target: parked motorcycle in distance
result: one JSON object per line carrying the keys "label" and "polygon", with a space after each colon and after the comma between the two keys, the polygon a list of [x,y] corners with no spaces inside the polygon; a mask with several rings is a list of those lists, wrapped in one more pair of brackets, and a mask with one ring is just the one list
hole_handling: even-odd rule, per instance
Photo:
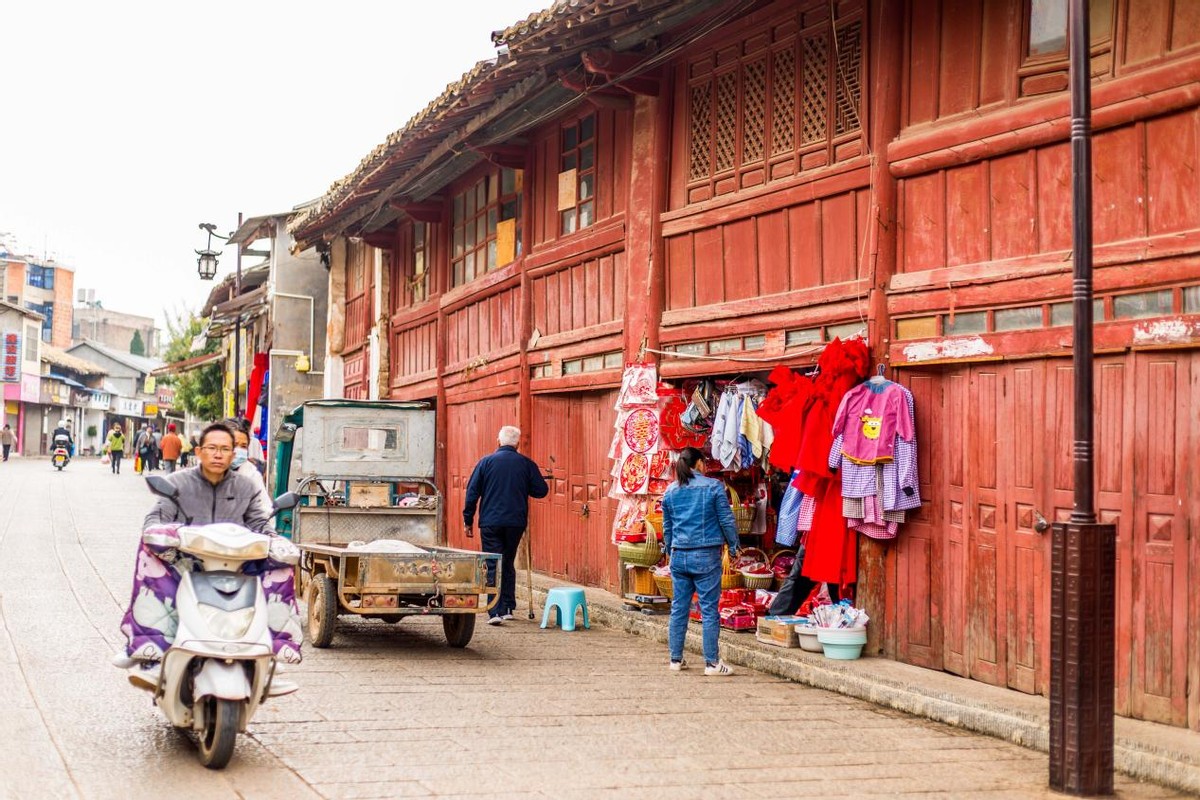
{"label": "parked motorcycle in distance", "polygon": [[55,437],[52,446],[52,463],[57,470],[61,471],[71,461],[70,452],[70,443],[68,438],[60,435]]}
{"label": "parked motorcycle in distance", "polygon": [[[197,733],[200,763],[211,769],[225,768],[233,754],[238,732],[244,732],[258,707],[267,697],[296,691],[294,686],[272,688],[277,665],[268,624],[267,604],[260,577],[241,573],[246,562],[267,558],[271,537],[228,522],[193,527],[184,513],[187,524],[179,529],[179,552],[191,555],[200,563],[190,571],[183,569],[176,599],[178,622],[174,640],[156,673],[135,666],[128,671],[131,684],[153,692],[155,702],[173,726]],[[162,476],[150,476],[146,479],[152,492],[177,504],[178,489]],[[276,512],[297,506],[299,497],[289,492],[274,500]]]}

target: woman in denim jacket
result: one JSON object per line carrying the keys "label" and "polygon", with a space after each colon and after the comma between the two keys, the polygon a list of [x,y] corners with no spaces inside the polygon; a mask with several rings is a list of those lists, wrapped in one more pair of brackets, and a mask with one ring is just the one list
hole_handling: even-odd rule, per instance
{"label": "woman in denim jacket", "polygon": [[735,525],[724,483],[704,476],[703,454],[695,448],[688,447],[682,450],[675,464],[676,481],[669,486],[662,500],[664,547],[670,558],[673,592],[669,629],[670,670],[677,671],[688,668],[682,654],[693,592],[698,594],[702,618],[705,676],[730,676],[734,671],[720,660],[718,647],[719,629],[718,603],[720,595],[723,546],[728,545],[732,557],[740,547]]}

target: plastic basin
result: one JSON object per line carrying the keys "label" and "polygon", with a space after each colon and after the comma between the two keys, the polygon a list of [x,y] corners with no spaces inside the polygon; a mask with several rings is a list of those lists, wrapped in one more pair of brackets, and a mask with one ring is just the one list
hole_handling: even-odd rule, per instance
{"label": "plastic basin", "polygon": [[843,629],[817,628],[817,637],[827,658],[839,660],[853,660],[858,659],[867,640],[866,628]]}
{"label": "plastic basin", "polygon": [[823,647],[818,638],[817,630],[815,627],[801,626],[797,626],[798,639],[800,648],[805,651],[819,653],[823,651]]}

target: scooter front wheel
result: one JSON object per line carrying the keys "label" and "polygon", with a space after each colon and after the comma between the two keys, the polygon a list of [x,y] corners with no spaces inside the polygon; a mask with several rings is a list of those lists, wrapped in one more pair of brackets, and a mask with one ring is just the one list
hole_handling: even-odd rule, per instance
{"label": "scooter front wheel", "polygon": [[208,769],[223,769],[233,756],[242,704],[246,702],[209,697],[204,699],[205,705],[205,727],[199,738],[198,745],[200,761]]}

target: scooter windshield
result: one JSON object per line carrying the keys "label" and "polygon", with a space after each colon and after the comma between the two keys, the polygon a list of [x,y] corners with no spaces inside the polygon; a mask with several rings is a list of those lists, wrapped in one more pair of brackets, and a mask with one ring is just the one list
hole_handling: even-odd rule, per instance
{"label": "scooter windshield", "polygon": [[179,529],[180,543],[180,550],[197,556],[244,560],[267,558],[270,546],[270,536],[254,533],[234,523],[216,523],[211,525],[197,526],[185,526]]}

